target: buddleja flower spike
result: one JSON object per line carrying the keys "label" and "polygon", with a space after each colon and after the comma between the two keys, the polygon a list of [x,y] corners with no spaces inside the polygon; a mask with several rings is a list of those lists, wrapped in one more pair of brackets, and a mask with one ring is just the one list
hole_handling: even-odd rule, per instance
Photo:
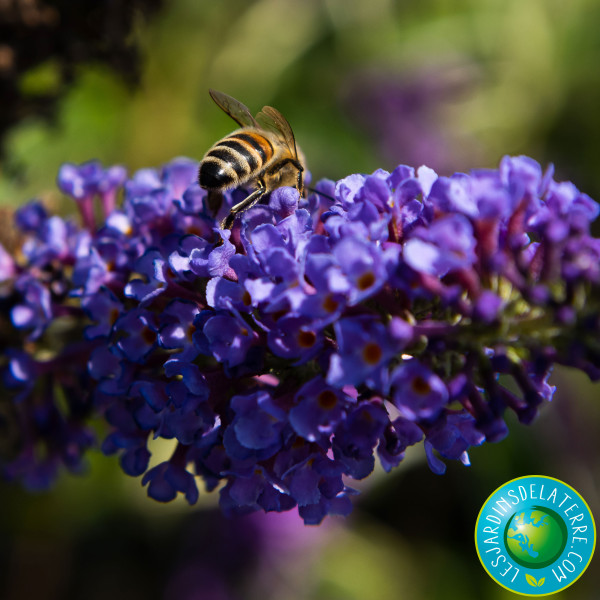
{"label": "buddleja flower spike", "polygon": [[[220,230],[219,223],[247,192],[237,189],[226,191],[218,214],[207,208],[206,192],[196,184],[198,164],[179,158],[159,169],[142,169],[129,178],[121,167],[105,169],[98,162],[61,167],[58,186],[78,203],[82,225],[51,215],[37,202],[20,209],[14,217],[24,239],[18,253],[0,252],[3,300],[12,321],[3,334],[11,346],[5,355],[4,384],[13,392],[7,410],[19,430],[18,442],[3,461],[3,473],[35,489],[49,485],[61,465],[76,472],[93,440],[88,420],[99,414],[111,429],[102,443],[103,452],[118,454],[124,472],[142,477],[151,497],[166,502],[181,492],[191,504],[198,499],[198,479],[211,491],[220,485],[220,503],[226,514],[297,509],[307,524],[319,523],[327,514],[348,514],[351,509],[349,481],[370,475],[377,455],[386,472],[401,463],[406,448],[422,441],[431,470],[443,474],[447,458],[469,463],[468,448],[506,437],[505,411],[513,411],[528,424],[555,392],[547,381],[554,363],[572,365],[596,379],[600,374],[599,328],[600,241],[590,235],[590,223],[598,216],[598,205],[570,183],[558,183],[531,158],[505,156],[498,169],[441,177],[429,169],[405,167],[316,183],[316,192],[303,199],[292,186],[272,191],[268,205],[258,204],[237,217],[231,230]],[[172,458],[149,470],[151,438],[175,440]],[[92,205],[99,198],[104,217],[97,223]]]}

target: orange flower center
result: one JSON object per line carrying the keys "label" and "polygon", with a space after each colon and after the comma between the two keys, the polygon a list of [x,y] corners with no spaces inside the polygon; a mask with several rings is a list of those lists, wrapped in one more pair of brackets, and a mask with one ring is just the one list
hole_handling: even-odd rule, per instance
{"label": "orange flower center", "polygon": [[333,391],[329,390],[325,390],[320,393],[317,400],[319,407],[325,410],[331,410],[336,406],[337,402],[337,397]]}
{"label": "orange flower center", "polygon": [[421,376],[416,376],[413,380],[411,385],[414,392],[419,395],[426,395],[430,393],[431,389],[427,381]]}
{"label": "orange flower center", "polygon": [[375,277],[373,273],[369,271],[360,276],[357,282],[357,286],[359,290],[363,291],[371,287],[375,282]]}
{"label": "orange flower center", "polygon": [[300,331],[298,335],[298,343],[301,347],[306,348],[310,348],[315,344],[316,340],[316,334],[311,331]]}
{"label": "orange flower center", "polygon": [[141,332],[141,336],[145,343],[149,345],[153,344],[155,342],[156,338],[156,333],[146,326]]}
{"label": "orange flower center", "polygon": [[363,347],[362,355],[365,362],[370,365],[374,365],[378,363],[381,359],[382,355],[382,350],[380,346],[374,342],[370,342]]}
{"label": "orange flower center", "polygon": [[336,311],[339,305],[337,301],[333,299],[331,295],[328,295],[324,300],[322,305],[326,312],[332,313]]}

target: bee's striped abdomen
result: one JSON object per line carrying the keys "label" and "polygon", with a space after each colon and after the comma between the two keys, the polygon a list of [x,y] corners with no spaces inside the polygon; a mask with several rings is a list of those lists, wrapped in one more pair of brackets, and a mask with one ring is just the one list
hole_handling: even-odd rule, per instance
{"label": "bee's striped abdomen", "polygon": [[258,134],[249,132],[247,133],[239,133],[233,135],[226,139],[239,140],[244,144],[249,152],[258,154],[263,165],[270,161],[273,155],[274,151],[273,147],[268,138]]}
{"label": "bee's striped abdomen", "polygon": [[229,136],[215,144],[206,154],[200,166],[199,175],[199,182],[202,187],[216,190],[229,188],[244,183],[260,172],[271,159],[274,153],[273,144],[264,136],[250,131],[246,132],[242,131]]}

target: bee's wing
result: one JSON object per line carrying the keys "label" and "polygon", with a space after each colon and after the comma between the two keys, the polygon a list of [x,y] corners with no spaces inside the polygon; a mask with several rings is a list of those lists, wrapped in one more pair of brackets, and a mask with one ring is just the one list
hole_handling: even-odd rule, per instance
{"label": "bee's wing", "polygon": [[290,125],[280,112],[274,108],[266,105],[257,115],[256,119],[262,128],[273,132],[284,140],[293,156],[297,159],[297,153],[295,139],[293,132]]}
{"label": "bee's wing", "polygon": [[224,93],[215,90],[209,89],[209,94],[216,104],[242,127],[260,127],[256,120],[251,114],[248,108],[243,104],[232,97]]}

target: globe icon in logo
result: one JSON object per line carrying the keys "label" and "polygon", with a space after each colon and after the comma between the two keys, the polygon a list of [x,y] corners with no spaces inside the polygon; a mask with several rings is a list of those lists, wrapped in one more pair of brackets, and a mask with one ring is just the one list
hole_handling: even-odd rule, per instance
{"label": "globe icon in logo", "polygon": [[532,506],[516,512],[509,520],[504,531],[504,538],[505,546],[509,554],[517,563],[526,568],[537,569],[543,568],[553,563],[562,553],[565,548],[568,538],[567,528],[562,518],[555,512],[547,507],[539,506]]}

